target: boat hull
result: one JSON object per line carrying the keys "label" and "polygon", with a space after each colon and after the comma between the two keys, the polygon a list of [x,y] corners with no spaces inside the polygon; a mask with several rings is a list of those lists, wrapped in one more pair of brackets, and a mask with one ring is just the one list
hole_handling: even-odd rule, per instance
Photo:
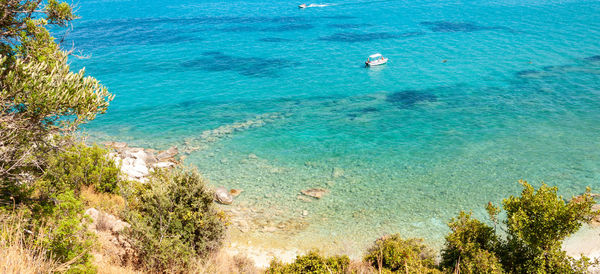
{"label": "boat hull", "polygon": [[377,66],[386,64],[388,62],[388,58],[384,58],[383,60],[378,60],[367,62],[365,62],[366,66]]}

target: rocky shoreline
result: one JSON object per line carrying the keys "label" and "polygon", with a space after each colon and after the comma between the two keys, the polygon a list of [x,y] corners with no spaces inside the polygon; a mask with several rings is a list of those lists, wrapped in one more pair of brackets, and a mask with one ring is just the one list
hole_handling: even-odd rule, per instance
{"label": "rocky shoreline", "polygon": [[[256,267],[263,268],[268,267],[269,262],[275,257],[284,262],[293,261],[301,252],[297,247],[292,249],[287,248],[283,249],[266,244],[254,243],[244,240],[245,235],[269,233],[294,233],[306,229],[309,225],[306,218],[310,213],[304,209],[299,216],[291,216],[277,221],[271,218],[265,218],[266,212],[251,207],[246,202],[234,203],[235,197],[243,193],[243,189],[228,189],[221,186],[214,188],[216,202],[222,204],[221,208],[226,212],[230,219],[232,225],[230,233],[236,234],[236,239],[229,238],[225,243],[223,252],[232,256],[240,254],[244,255],[253,261]],[[147,182],[148,176],[158,169],[171,169],[181,164],[186,155],[180,155],[179,147],[173,146],[163,151],[136,147],[129,147],[125,142],[108,142],[103,144],[111,150],[110,155],[119,165],[126,179],[142,182]],[[600,215],[592,220],[590,224],[565,242],[562,249],[572,256],[584,255],[595,258],[600,257]],[[299,200],[309,202],[320,199],[329,194],[329,190],[322,188],[311,188],[300,191],[297,196]],[[116,245],[122,245],[122,241],[118,241],[118,231],[112,231],[114,239],[103,235]],[[333,168],[331,177],[335,178],[343,176],[343,170],[339,168]],[[594,210],[600,210],[600,204],[594,205]],[[248,159],[256,159],[256,155],[250,154]],[[594,194],[595,199],[600,199],[600,194]],[[242,128],[248,124],[243,124]]]}
{"label": "rocky shoreline", "polygon": [[[102,144],[110,150],[109,154],[119,166],[126,179],[145,183],[153,172],[159,169],[173,169],[182,163],[185,156],[180,155],[179,147],[173,146],[163,151],[137,147],[131,147],[125,142],[106,142]],[[264,212],[253,209],[244,204],[232,205],[235,197],[244,191],[240,189],[227,189],[223,186],[214,188],[215,196],[215,201],[223,205],[222,209],[231,217],[232,228],[242,233],[254,232],[265,233],[272,233],[279,230],[295,230],[304,228],[308,225],[305,221],[294,219],[276,224],[261,217]],[[275,248],[254,246],[229,240],[225,242],[224,252],[230,255],[243,254],[253,261],[256,267],[266,268],[271,260],[276,257],[283,262],[292,262],[299,253],[298,249],[291,249],[287,250]],[[113,218],[111,222],[119,224],[117,230],[108,229],[110,233],[97,229],[93,225],[93,229],[99,237],[105,238],[114,246],[123,247],[123,241],[119,237],[121,229],[129,225],[117,219],[113,215],[105,215]],[[319,199],[328,191],[323,189],[308,189],[301,196],[311,199]],[[88,211],[91,215],[94,225],[98,217],[106,214],[91,207]],[[303,212],[303,216],[307,216],[309,212]]]}
{"label": "rocky shoreline", "polygon": [[152,149],[139,148],[135,147],[129,147],[125,142],[107,142],[103,144],[108,148],[112,150],[109,155],[120,165],[121,170],[127,177],[127,179],[143,182],[147,182],[147,178],[155,169],[165,168],[169,169],[173,168],[179,164],[181,159],[177,159],[179,152],[178,148],[175,146],[163,151],[159,151]]}

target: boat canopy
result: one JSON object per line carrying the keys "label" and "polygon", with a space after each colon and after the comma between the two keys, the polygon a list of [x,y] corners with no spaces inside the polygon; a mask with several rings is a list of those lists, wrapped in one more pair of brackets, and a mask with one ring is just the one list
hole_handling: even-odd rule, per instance
{"label": "boat canopy", "polygon": [[377,54],[370,55],[369,58],[374,59],[375,59],[383,56],[379,53],[375,53]]}

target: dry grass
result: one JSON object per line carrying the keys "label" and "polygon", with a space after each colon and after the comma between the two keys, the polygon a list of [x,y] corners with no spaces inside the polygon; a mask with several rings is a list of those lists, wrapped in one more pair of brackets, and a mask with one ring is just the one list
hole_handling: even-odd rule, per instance
{"label": "dry grass", "polygon": [[197,262],[193,270],[194,273],[202,274],[223,273],[237,273],[248,274],[263,273],[255,267],[253,261],[244,256],[238,255],[232,256],[227,254],[223,251],[221,251],[216,254],[212,256],[205,262]]}
{"label": "dry grass", "polygon": [[124,267],[110,264],[108,265],[104,264],[106,265],[97,265],[98,274],[131,274],[144,273],[142,272],[137,271],[130,267]]}
{"label": "dry grass", "polygon": [[107,217],[107,213],[103,212],[104,211],[99,211],[97,219],[95,226],[98,231],[105,231],[109,230],[111,226]]}
{"label": "dry grass", "polygon": [[370,274],[379,273],[377,270],[368,263],[363,261],[351,261],[350,264],[348,272],[350,273],[357,274]]}
{"label": "dry grass", "polygon": [[131,265],[123,266],[117,263],[110,258],[106,258],[106,254],[93,253],[95,261],[94,264],[97,268],[98,274],[131,274],[144,273],[134,269]]}
{"label": "dry grass", "polygon": [[125,200],[120,195],[104,193],[99,193],[95,191],[93,186],[82,186],[80,192],[80,196],[82,200],[83,200],[87,207],[93,207],[99,210],[107,212],[116,216],[125,208]]}
{"label": "dry grass", "polygon": [[36,238],[44,237],[41,235],[28,235],[32,233],[27,230],[21,214],[14,214],[0,213],[0,273],[43,273],[62,272],[66,271],[71,263],[60,264],[57,262],[47,259],[46,251],[31,244]]}

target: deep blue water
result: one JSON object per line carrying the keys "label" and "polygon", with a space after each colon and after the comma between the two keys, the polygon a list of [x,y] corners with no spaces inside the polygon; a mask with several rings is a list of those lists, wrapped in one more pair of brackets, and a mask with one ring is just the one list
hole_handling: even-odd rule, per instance
{"label": "deep blue water", "polygon": [[[84,127],[94,141],[115,140],[161,149],[174,145],[187,152],[186,164],[195,166],[214,184],[245,190],[235,203],[257,209],[256,217],[274,222],[295,220],[304,224],[296,230],[271,233],[249,232],[247,237],[274,238],[292,243],[313,242],[315,246],[351,242],[361,246],[388,231],[424,238],[438,244],[447,230],[445,223],[460,210],[470,210],[480,217],[487,201],[496,202],[519,191],[518,178],[559,186],[565,197],[583,192],[586,186],[600,189],[600,1],[554,1],[500,0],[332,1],[328,6],[298,9],[295,1],[96,1],[79,2],[78,13],[83,18],[75,22],[65,45],[74,45],[86,59],[73,59],[73,68],[84,68],[117,95],[108,112]],[[308,203],[296,198],[300,189],[322,186],[330,191],[323,199]],[[385,66],[369,69],[362,67],[366,57],[378,51],[391,60]],[[302,218],[301,210],[308,210],[311,214]]]}

